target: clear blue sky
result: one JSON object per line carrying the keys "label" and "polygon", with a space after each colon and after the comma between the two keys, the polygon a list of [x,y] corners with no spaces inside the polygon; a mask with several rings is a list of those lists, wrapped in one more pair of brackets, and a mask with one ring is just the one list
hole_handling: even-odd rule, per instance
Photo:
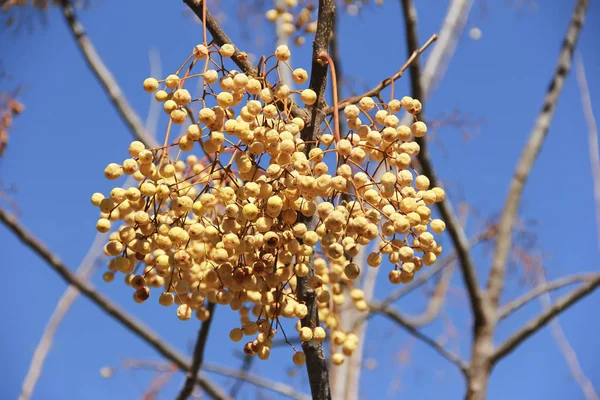
{"label": "clear blue sky", "polygon": [[[16,121],[6,155],[0,160],[0,179],[20,188],[15,197],[23,211],[21,221],[74,269],[94,239],[97,212],[88,201],[94,191],[108,192],[112,185],[102,177],[107,163],[124,159],[131,137],[85,65],[58,11],[49,11],[46,25],[16,34],[3,31],[0,37],[0,57],[4,66],[24,88],[21,98],[27,111]],[[518,1],[498,1],[476,2],[466,28],[479,27],[484,35],[477,42],[465,34],[441,84],[426,106],[430,118],[459,109],[472,120],[484,120],[468,143],[457,128],[441,128],[436,134],[445,146],[431,148],[437,169],[457,200],[466,200],[484,217],[499,213],[514,166],[540,108],[575,1],[538,2],[538,9],[514,7]],[[538,222],[534,227],[550,278],[599,269],[597,240],[586,129],[575,76],[570,74],[546,142],[524,196],[522,214]],[[149,73],[148,51],[159,50],[164,74],[174,71],[201,39],[201,28],[184,15],[185,6],[179,1],[94,1],[79,14],[98,50],[138,112],[145,117],[150,99],[140,86]],[[60,328],[33,398],[38,399],[138,399],[153,375],[147,372],[119,372],[109,381],[99,375],[102,366],[117,366],[127,358],[158,359],[154,351],[120,327],[86,300],[79,299]],[[0,398],[16,398],[38,339],[65,285],[42,261],[19,243],[5,228],[0,227],[1,266],[4,272],[0,357],[3,361]],[[389,322],[377,316],[369,325],[367,357],[377,359],[377,369],[364,371],[361,384],[365,399],[459,399],[464,395],[464,382],[454,367]],[[398,1],[386,0],[383,8],[371,8],[358,17],[342,16],[340,29],[344,71],[347,77],[358,77],[370,87],[394,72],[406,60],[402,19]],[[547,329],[542,330],[494,369],[489,392],[489,399],[578,399],[582,397]],[[561,323],[589,378],[600,388],[600,369],[597,309],[600,293],[594,293],[563,315]],[[93,282],[128,311],[141,318],[182,351],[188,352],[200,323],[178,321],[173,310],[160,308],[153,300],[138,306],[131,301],[131,291],[121,284],[105,285],[97,275]],[[250,18],[245,28],[236,23],[236,1],[226,1],[221,8],[230,14],[224,26],[232,38],[250,53],[272,52],[271,27]],[[584,56],[592,99],[600,110],[600,57],[597,48],[599,4],[592,2],[578,48]],[[207,351],[207,361],[236,368],[239,364],[226,333],[238,318],[232,311],[218,310]],[[291,352],[288,348],[273,351],[270,361],[256,362],[253,371],[275,380],[288,382],[309,393],[304,371],[291,377]],[[459,275],[453,281],[455,289],[443,311],[456,324],[461,355],[468,357],[470,321]],[[422,42],[439,29],[448,1],[417,1]],[[540,309],[539,303],[535,302],[501,325],[497,340],[506,337]],[[504,301],[524,291],[522,265],[511,271]],[[405,312],[420,312],[423,293],[415,293],[397,305]],[[294,66],[309,68],[309,45],[294,53]],[[170,399],[183,382],[179,374],[159,398]],[[476,260],[482,278],[490,261],[482,251]],[[263,47],[243,36],[255,31],[262,35]],[[382,298],[391,287],[382,279],[375,293]],[[410,350],[410,362],[405,365],[398,362],[401,350]],[[248,384],[241,398],[258,398],[255,389]],[[441,322],[424,329],[431,336],[440,335]],[[406,92],[408,80],[404,78],[396,90]],[[479,225],[473,218],[468,231],[473,234]],[[214,377],[220,383],[230,385],[232,381]],[[258,397],[274,398],[268,391]]]}

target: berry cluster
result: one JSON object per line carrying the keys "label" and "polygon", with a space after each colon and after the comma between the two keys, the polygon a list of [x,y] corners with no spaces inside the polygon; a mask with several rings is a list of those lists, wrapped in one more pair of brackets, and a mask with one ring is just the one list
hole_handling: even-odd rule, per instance
{"label": "berry cluster", "polygon": [[[275,0],[280,6],[267,11],[265,15],[267,20],[274,23],[280,20],[282,32],[287,36],[293,38],[294,45],[302,46],[305,42],[305,36],[315,34],[317,27],[317,22],[314,15],[316,8],[316,1],[312,0],[286,0],[281,4]],[[367,0],[344,0],[343,2],[349,14],[356,15],[361,6],[368,2]],[[378,5],[383,5],[383,0],[377,0],[374,2]]]}
{"label": "berry cluster", "polygon": [[[433,235],[445,229],[443,221],[431,218],[431,205],[444,199],[444,190],[431,187],[428,179],[411,168],[411,160],[420,150],[412,138],[425,136],[428,127],[421,121],[403,127],[396,115],[403,109],[416,116],[422,107],[420,101],[408,97],[383,103],[367,96],[343,109],[348,131],[339,136],[336,119],[327,117],[316,140],[302,140],[307,122],[292,113],[298,99],[307,107],[322,105],[313,89],[293,91],[278,78],[281,69],[290,67],[295,84],[304,85],[309,76],[303,68],[292,69],[287,62],[291,54],[287,46],[279,46],[272,56],[262,58],[255,77],[226,67],[235,50],[229,43],[221,47],[198,45],[177,72],[161,80],[147,78],[142,87],[159,101],[170,118],[163,146],[149,149],[136,140],[129,145],[129,159],[106,166],[105,177],[114,181],[124,174],[133,176],[138,184],[127,189],[115,187],[107,197],[95,192],[91,202],[101,210],[96,230],[109,233],[113,222],[121,220],[125,223],[110,234],[104,253],[112,257],[103,279],[110,283],[118,272],[125,274],[125,282],[134,289],[134,300],[141,303],[150,297],[151,287],[159,290],[158,302],[164,306],[177,305],[176,316],[185,321],[195,314],[202,322],[208,319],[207,301],[220,304],[240,312],[240,325],[229,332],[233,342],[248,338],[243,351],[267,360],[274,335],[280,329],[287,340],[281,319],[304,319],[309,309],[296,293],[300,277],[315,292],[321,326],[303,327],[297,321],[298,334],[303,341],[325,341],[329,329],[331,341],[343,350],[333,355],[333,362],[340,365],[356,349],[357,335],[341,330],[338,314],[347,294],[360,312],[368,309],[363,292],[353,284],[360,275],[360,267],[353,261],[361,249],[368,250],[367,265],[377,268],[386,257],[393,267],[388,279],[394,284],[410,282],[423,265],[432,265],[442,250]],[[202,79],[202,92],[196,97],[185,88],[193,78]],[[173,140],[169,139],[173,125],[183,125],[185,134]],[[296,351],[292,360],[297,364],[305,363],[304,353]],[[376,247],[371,244],[377,237],[382,239]]]}

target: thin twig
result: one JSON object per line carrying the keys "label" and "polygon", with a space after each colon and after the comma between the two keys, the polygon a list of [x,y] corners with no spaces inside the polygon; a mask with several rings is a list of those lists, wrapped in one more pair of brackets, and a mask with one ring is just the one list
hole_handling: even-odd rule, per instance
{"label": "thin twig", "polygon": [[[419,55],[425,51],[431,44],[437,40],[438,34],[433,34],[424,45],[414,51],[410,56],[406,63],[392,76],[383,80],[374,88],[360,95],[347,98],[338,103],[338,109],[342,110],[345,106],[358,103],[363,97],[370,97],[377,96],[386,88],[402,76],[405,71],[406,71]],[[333,107],[328,107],[323,111],[328,115],[334,112]]]}
{"label": "thin twig", "polygon": [[[456,252],[453,252],[438,262],[430,269],[427,272],[419,274],[417,278],[409,284],[404,285],[396,291],[388,295],[385,299],[381,301],[381,305],[388,305],[407,295],[424,284],[446,267],[456,260],[457,256]],[[489,229],[469,241],[469,250],[478,244],[492,238],[494,231],[493,229]]]}
{"label": "thin twig", "polygon": [[192,363],[189,371],[187,371],[187,376],[183,387],[176,399],[179,400],[186,400],[193,392],[197,379],[198,373],[204,361],[204,351],[206,344],[211,323],[212,322],[215,310],[215,303],[209,302],[207,309],[209,313],[208,319],[202,323],[195,346],[192,358]]}
{"label": "thin twig", "polygon": [[[96,292],[93,286],[82,280],[75,274],[50,250],[23,227],[15,217],[0,208],[0,221],[19,238],[19,240],[44,260],[66,282],[76,287],[79,292],[137,336],[143,340],[163,356],[177,365],[179,369],[187,372],[191,366],[184,356],[180,354],[155,333],[152,329],[125,312],[116,304],[104,296]],[[213,399],[229,399],[222,389],[199,374],[198,383]]]}
{"label": "thin twig", "polygon": [[532,300],[546,293],[559,289],[577,282],[588,281],[594,278],[600,274],[593,274],[580,274],[564,277],[551,282],[545,282],[540,284],[527,293],[520,297],[500,307],[497,316],[498,320],[503,320]]}
{"label": "thin twig", "polygon": [[85,29],[78,19],[71,1],[67,0],[61,0],[62,12],[74,38],[88,65],[108,95],[111,101],[117,110],[120,116],[134,134],[136,139],[152,147],[157,147],[158,144],[154,138],[145,128],[141,119],[127,100],[113,75],[104,63],[86,33]]}
{"label": "thin twig", "polygon": [[591,98],[588,85],[582,56],[577,57],[577,68],[576,75],[579,86],[583,111],[588,128],[588,132],[589,152],[593,182],[592,182],[596,211],[596,223],[598,247],[600,250],[600,153],[597,126],[593,111]]}
{"label": "thin twig", "polygon": [[593,278],[588,280],[570,293],[557,300],[553,305],[545,310],[536,317],[532,319],[522,328],[511,336],[498,346],[493,355],[491,362],[494,364],[511,352],[519,345],[557,316],[562,312],[596,289],[600,284],[600,273]]}

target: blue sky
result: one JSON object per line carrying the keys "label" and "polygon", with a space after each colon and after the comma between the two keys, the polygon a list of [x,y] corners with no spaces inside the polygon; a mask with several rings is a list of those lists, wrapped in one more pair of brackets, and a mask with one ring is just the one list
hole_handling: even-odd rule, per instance
{"label": "blue sky", "polygon": [[[105,164],[125,158],[130,136],[83,61],[58,11],[50,10],[45,26],[38,25],[32,32],[2,32],[0,50],[3,66],[23,88],[21,99],[27,110],[15,123],[8,150],[0,162],[0,180],[17,185],[22,222],[74,269],[94,239],[97,212],[88,201],[93,191],[108,192],[112,185],[102,177]],[[476,41],[464,34],[442,82],[426,106],[430,119],[459,109],[469,119],[482,121],[466,142],[460,130],[448,126],[435,133],[444,146],[432,146],[432,156],[439,174],[451,191],[455,203],[467,200],[482,217],[499,214],[513,170],[542,102],[575,1],[538,2],[536,10],[503,1],[476,2],[466,28],[479,27],[484,36]],[[535,233],[550,278],[599,269],[597,240],[586,127],[574,73],[569,75],[545,144],[524,195],[521,215],[538,222],[529,228]],[[79,13],[95,45],[137,111],[146,116],[150,97],[141,90],[141,83],[149,74],[148,51],[158,49],[164,75],[176,69],[201,39],[201,28],[185,16],[182,2],[124,0],[117,2],[95,1]],[[59,329],[33,399],[138,399],[152,377],[152,373],[119,371],[110,381],[100,377],[99,368],[120,365],[126,358],[159,359],[154,351],[124,330],[86,300],[79,299]],[[65,285],[44,263],[19,243],[4,227],[0,227],[3,269],[6,279],[0,317],[3,324],[0,357],[2,364],[1,398],[16,398],[36,344]],[[383,318],[375,317],[369,325],[367,357],[377,360],[377,368],[363,371],[361,387],[365,399],[407,398],[412,399],[463,398],[464,382],[454,367]],[[344,74],[364,80],[369,88],[394,72],[406,59],[400,2],[387,0],[382,8],[369,8],[359,17],[342,16],[340,27]],[[553,341],[549,329],[543,329],[495,368],[490,382],[489,399],[545,399],[583,398]],[[105,285],[97,274],[94,283],[131,313],[141,318],[182,351],[189,352],[199,324],[176,320],[173,309],[163,309],[151,301],[139,306],[131,302],[129,289],[118,283]],[[585,372],[596,386],[600,386],[596,313],[600,293],[593,293],[563,315],[560,320]],[[271,27],[251,17],[246,28],[236,22],[236,2],[229,0],[220,8],[227,16],[224,26],[231,38],[249,53],[261,54],[273,50]],[[578,47],[584,58],[591,95],[598,110],[600,87],[600,56],[597,52],[599,4],[592,1]],[[207,361],[235,368],[240,363],[226,334],[238,318],[232,311],[218,310],[207,350]],[[443,313],[456,325],[461,356],[468,357],[470,322],[460,277],[455,273],[452,292]],[[274,350],[268,362],[256,362],[253,371],[274,380],[288,382],[309,393],[304,371],[290,377],[291,350]],[[439,29],[448,1],[416,1],[422,42]],[[507,336],[541,309],[538,302],[533,303],[500,325],[496,342]],[[522,265],[512,270],[503,299],[507,300],[524,291]],[[397,304],[402,311],[417,313],[422,309],[423,292],[418,291]],[[310,45],[293,52],[293,66],[309,69]],[[490,261],[483,251],[475,252],[480,279],[484,278]],[[171,399],[182,383],[181,374],[168,385],[160,398]],[[375,294],[382,299],[391,289],[383,273]],[[424,331],[437,338],[443,327],[438,321]],[[254,388],[246,384],[242,398],[250,399],[258,396]],[[398,354],[409,349],[410,363],[401,365]],[[472,216],[467,232],[474,234],[480,224]],[[400,80],[396,92],[407,93],[408,79]],[[258,41],[243,38],[250,33],[261,36]],[[225,386],[232,382],[215,376]],[[3,89],[13,84],[4,80]]]}

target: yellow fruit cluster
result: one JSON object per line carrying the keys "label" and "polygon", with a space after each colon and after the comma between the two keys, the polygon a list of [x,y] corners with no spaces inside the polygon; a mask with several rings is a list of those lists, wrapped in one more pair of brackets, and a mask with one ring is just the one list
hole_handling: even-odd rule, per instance
{"label": "yellow fruit cluster", "polygon": [[[286,36],[292,38],[295,45],[300,46],[305,43],[305,36],[315,34],[317,27],[317,22],[314,15],[316,8],[316,1],[312,0],[301,1],[295,0],[285,0],[281,2],[274,0],[276,7],[268,10],[265,14],[266,19],[273,23],[280,22],[282,33]],[[351,15],[354,15],[361,6],[369,1],[364,0],[344,0],[344,4]],[[377,5],[383,5],[383,0],[374,0]]]}
{"label": "yellow fruit cluster", "polygon": [[[315,291],[319,317],[325,326],[296,327],[302,341],[325,341],[327,328],[334,343],[342,347],[343,353],[336,353],[333,361],[336,365],[352,354],[358,342],[355,334],[342,331],[338,312],[348,294],[357,310],[368,310],[362,291],[352,284],[361,274],[355,259],[362,248],[369,251],[367,263],[377,268],[385,258],[394,266],[388,277],[393,284],[410,282],[423,265],[431,265],[442,250],[433,235],[444,230],[444,222],[431,218],[431,205],[444,199],[444,190],[430,187],[429,180],[410,166],[420,147],[412,138],[425,136],[428,127],[419,121],[404,127],[396,116],[402,109],[417,115],[422,103],[409,97],[382,103],[368,97],[342,108],[348,130],[338,137],[334,118],[327,118],[317,140],[302,140],[307,122],[292,113],[293,107],[316,104],[318,95],[310,89],[292,90],[278,79],[280,68],[289,68],[290,49],[280,45],[272,55],[263,59],[256,77],[228,68],[234,46],[198,45],[179,70],[163,79],[147,78],[142,86],[160,102],[170,119],[163,146],[149,149],[136,140],[129,145],[129,159],[106,166],[105,177],[113,181],[124,175],[132,175],[138,183],[131,188],[114,187],[107,196],[95,192],[91,202],[101,210],[96,227],[99,232],[110,232],[115,220],[124,223],[110,234],[104,252],[111,257],[104,279],[110,283],[117,273],[125,274],[125,282],[134,289],[134,300],[141,303],[150,297],[150,288],[159,289],[158,302],[164,306],[177,305],[176,316],[185,321],[194,315],[203,322],[208,319],[207,301],[239,311],[241,323],[230,332],[230,338],[236,342],[246,338],[245,352],[267,360],[275,331],[284,330],[281,319],[303,319],[309,308],[297,295],[298,278],[307,279],[307,286]],[[298,86],[309,79],[305,69],[292,69],[292,78]],[[201,78],[201,93],[193,94],[184,87]],[[183,136],[169,140],[173,124],[183,125]],[[299,365],[305,361],[303,352],[294,352],[293,361]],[[370,245],[377,237],[382,241],[375,247]]]}

